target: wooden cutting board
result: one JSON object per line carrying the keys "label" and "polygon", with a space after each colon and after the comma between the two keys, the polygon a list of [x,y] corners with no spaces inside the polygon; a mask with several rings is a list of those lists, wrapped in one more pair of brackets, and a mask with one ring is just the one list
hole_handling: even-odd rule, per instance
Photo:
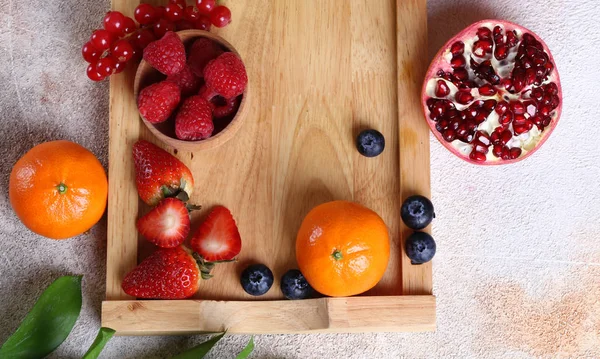
{"label": "wooden cutting board", "polygon": [[[146,139],[156,143],[175,155],[191,168],[196,183],[191,202],[203,205],[203,210],[192,215],[192,232],[213,205],[221,204],[230,208],[237,221],[243,242],[243,248],[237,264],[220,265],[214,270],[215,278],[202,283],[197,298],[223,300],[257,300],[240,289],[239,274],[250,262],[266,263],[273,271],[277,280],[272,289],[258,300],[282,299],[278,280],[287,269],[296,268],[294,246],[296,233],[306,213],[320,203],[341,199],[357,201],[379,213],[388,225],[392,241],[390,262],[385,277],[367,296],[431,294],[431,265],[412,266],[403,252],[402,239],[410,233],[401,223],[399,212],[402,199],[412,194],[430,195],[429,131],[421,113],[419,95],[427,60],[426,0],[328,0],[237,0],[224,2],[232,11],[233,23],[216,32],[236,47],[247,67],[250,88],[249,109],[245,122],[233,139],[218,148],[192,153],[168,147],[158,142],[143,125],[138,115],[132,89],[134,70],[110,78],[110,129],[107,300],[131,299],[120,288],[122,277],[154,248],[136,233],[135,220],[149,209],[138,200],[135,188],[131,147],[139,139]],[[378,158],[364,158],[357,152],[354,141],[358,132],[369,127],[385,134],[387,148]],[[113,0],[113,8],[131,16],[138,1]]]}

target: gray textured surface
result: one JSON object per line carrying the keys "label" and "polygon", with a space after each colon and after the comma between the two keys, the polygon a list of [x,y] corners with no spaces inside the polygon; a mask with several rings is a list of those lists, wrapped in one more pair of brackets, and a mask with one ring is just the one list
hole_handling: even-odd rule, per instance
{"label": "gray textured surface", "polygon": [[[540,34],[551,48],[560,71],[565,98],[561,123],[543,148],[531,158],[519,164],[494,168],[475,167],[459,160],[432,140],[432,186],[437,215],[433,230],[440,249],[434,263],[434,290],[438,300],[438,331],[431,334],[391,334],[256,336],[255,358],[413,358],[450,357],[463,358],[600,357],[600,200],[598,146],[600,136],[598,94],[600,75],[597,62],[600,39],[600,7],[594,0],[562,1],[509,0],[492,3],[487,1],[429,0],[430,55],[451,35],[476,19],[500,17],[522,24]],[[0,188],[6,189],[11,165],[32,146],[51,139],[71,139],[91,149],[107,165],[107,83],[94,84],[86,79],[79,49],[108,7],[108,1],[58,1],[28,2],[0,0],[0,147]],[[106,220],[102,221],[89,233],[62,243],[46,240],[27,231],[12,212],[4,189],[0,196],[0,343],[13,331],[44,288],[60,274],[84,273],[84,310],[72,334],[52,358],[79,358],[93,340],[99,325],[99,310],[104,291]],[[198,337],[120,337],[112,340],[102,358],[164,358],[205,339]],[[233,336],[220,343],[211,358],[233,358],[248,338]]]}

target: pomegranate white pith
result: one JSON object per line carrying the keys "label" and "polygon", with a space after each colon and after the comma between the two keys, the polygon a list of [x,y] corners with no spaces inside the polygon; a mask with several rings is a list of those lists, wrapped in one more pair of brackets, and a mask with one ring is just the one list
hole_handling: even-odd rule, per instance
{"label": "pomegranate white pith", "polygon": [[429,67],[422,90],[422,104],[427,121],[433,133],[444,146],[460,157],[470,162],[480,164],[503,164],[515,162],[532,154],[545,140],[552,131],[559,119],[562,105],[562,95],[559,77],[552,55],[546,45],[537,35],[518,25],[500,20],[484,20],[471,25],[446,43],[438,53]]}

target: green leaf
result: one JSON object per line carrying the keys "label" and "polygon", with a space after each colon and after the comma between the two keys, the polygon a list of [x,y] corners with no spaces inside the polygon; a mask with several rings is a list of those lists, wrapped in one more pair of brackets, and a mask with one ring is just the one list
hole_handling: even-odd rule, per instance
{"label": "green leaf", "polygon": [[96,359],[100,354],[105,346],[115,333],[115,330],[106,327],[102,327],[98,333],[95,340],[82,359]]}
{"label": "green leaf", "polygon": [[80,314],[82,304],[81,281],[83,276],[63,276],[54,281],[42,294],[16,331],[0,348],[0,358],[6,359],[31,358],[43,358],[54,350],[67,338]]}
{"label": "green leaf", "polygon": [[237,359],[245,359],[253,352],[254,348],[254,344],[253,337],[251,337],[248,343],[244,349],[240,352],[236,358]]}
{"label": "green leaf", "polygon": [[212,348],[225,334],[223,333],[213,337],[207,341],[202,343],[197,346],[178,355],[171,359],[200,359],[204,357]]}

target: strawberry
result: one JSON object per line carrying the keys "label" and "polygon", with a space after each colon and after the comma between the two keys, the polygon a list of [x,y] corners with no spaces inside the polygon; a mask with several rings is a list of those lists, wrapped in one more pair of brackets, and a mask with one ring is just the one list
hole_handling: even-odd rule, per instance
{"label": "strawberry", "polygon": [[231,261],[241,252],[241,238],[234,219],[230,211],[226,208],[222,206],[217,206],[211,212],[192,237],[191,244],[192,249],[206,262],[212,262]]}
{"label": "strawberry", "polygon": [[138,96],[138,107],[140,115],[149,122],[154,124],[162,122],[168,119],[173,111],[179,103],[180,99],[180,90],[178,86],[172,82],[162,81],[148,86],[141,90]]}
{"label": "strawberry", "polygon": [[149,205],[154,206],[164,198],[176,196],[186,202],[193,190],[194,180],[190,171],[182,162],[161,148],[145,140],[139,140],[133,146],[133,155],[135,167],[137,189],[141,199]]}
{"label": "strawberry", "polygon": [[178,138],[184,140],[200,140],[210,137],[214,129],[214,126],[212,118],[212,104],[200,96],[196,95],[188,98],[184,101],[177,114],[175,121],[175,133]]}
{"label": "strawberry", "polygon": [[151,66],[167,76],[175,74],[183,70],[186,62],[185,48],[181,40],[177,34],[169,30],[161,39],[151,42],[143,51],[143,59],[147,61]]}
{"label": "strawberry", "polygon": [[190,48],[187,62],[195,75],[199,77],[203,77],[203,72],[206,65],[212,60],[216,58],[223,53],[222,48],[215,42],[207,38],[199,38],[194,42]]}
{"label": "strawberry", "polygon": [[181,245],[173,248],[161,248],[148,257],[124,277],[122,288],[126,294],[139,298],[154,299],[182,299],[191,297],[198,289],[201,276],[200,269],[192,254],[187,251]]}
{"label": "strawberry", "polygon": [[241,101],[240,96],[235,97],[230,99],[226,99],[218,95],[213,91],[204,85],[199,92],[198,95],[204,98],[208,101],[212,103],[214,107],[213,112],[213,117],[218,119],[229,116],[235,113],[237,110]]}
{"label": "strawberry", "polygon": [[204,69],[204,75],[206,86],[218,94],[228,99],[233,98],[243,93],[246,87],[248,80],[246,70],[242,61],[238,56],[231,52],[226,52],[208,63]]}
{"label": "strawberry", "polygon": [[[183,243],[190,230],[190,219],[188,207],[183,201],[175,198],[165,198],[156,207],[137,221],[137,229],[147,240],[162,248],[170,248],[175,247]],[[190,206],[189,209],[198,209],[198,206]]]}
{"label": "strawberry", "polygon": [[200,85],[200,79],[194,75],[190,67],[186,65],[183,70],[176,74],[167,77],[166,81],[174,83],[178,86],[181,92],[182,96],[186,97],[195,93]]}

